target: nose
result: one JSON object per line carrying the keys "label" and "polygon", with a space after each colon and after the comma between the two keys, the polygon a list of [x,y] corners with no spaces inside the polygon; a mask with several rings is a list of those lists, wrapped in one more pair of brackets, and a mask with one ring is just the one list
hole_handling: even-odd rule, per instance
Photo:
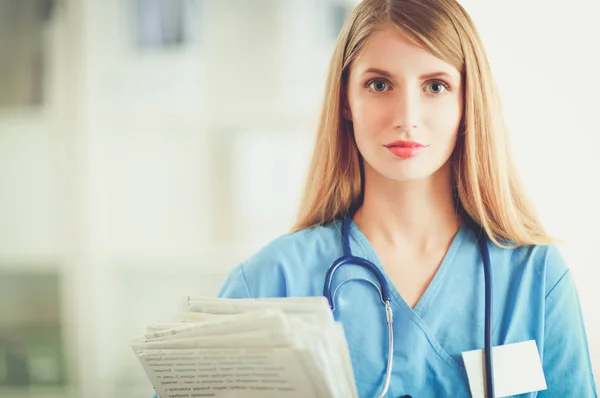
{"label": "nose", "polygon": [[408,87],[404,87],[397,90],[397,104],[395,108],[394,128],[409,131],[418,128],[420,121],[420,98],[421,100],[420,92]]}

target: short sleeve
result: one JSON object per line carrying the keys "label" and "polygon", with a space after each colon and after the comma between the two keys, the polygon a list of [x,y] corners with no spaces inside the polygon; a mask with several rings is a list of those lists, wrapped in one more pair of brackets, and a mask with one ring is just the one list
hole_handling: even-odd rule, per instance
{"label": "short sleeve", "polygon": [[244,274],[243,265],[239,264],[230,272],[219,292],[218,297],[223,298],[249,298],[251,297]]}
{"label": "short sleeve", "polygon": [[546,295],[545,308],[544,346],[542,358],[544,371],[547,385],[547,390],[539,392],[538,397],[573,397],[590,398],[597,397],[597,393],[592,370],[586,334],[577,290],[571,274],[568,269]]}

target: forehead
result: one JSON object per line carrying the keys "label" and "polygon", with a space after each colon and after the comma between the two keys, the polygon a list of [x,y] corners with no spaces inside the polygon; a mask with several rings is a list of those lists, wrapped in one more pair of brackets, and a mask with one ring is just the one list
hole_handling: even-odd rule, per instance
{"label": "forehead", "polygon": [[394,75],[407,77],[418,76],[425,74],[437,72],[445,72],[456,79],[460,80],[460,73],[453,66],[438,58],[426,50],[415,44],[408,36],[398,29],[386,28],[375,32],[369,37],[351,68],[351,75],[361,76],[368,68],[376,68],[388,71]]}

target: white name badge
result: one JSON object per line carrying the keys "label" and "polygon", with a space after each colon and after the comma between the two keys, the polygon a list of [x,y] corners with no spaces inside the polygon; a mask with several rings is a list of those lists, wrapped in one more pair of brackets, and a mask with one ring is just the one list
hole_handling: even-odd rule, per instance
{"label": "white name badge", "polygon": [[[526,393],[545,390],[547,386],[539,354],[534,340],[493,347],[494,389],[497,397],[506,397]],[[485,363],[484,350],[473,350],[462,353],[463,358],[469,381],[472,398],[486,398],[485,387]]]}

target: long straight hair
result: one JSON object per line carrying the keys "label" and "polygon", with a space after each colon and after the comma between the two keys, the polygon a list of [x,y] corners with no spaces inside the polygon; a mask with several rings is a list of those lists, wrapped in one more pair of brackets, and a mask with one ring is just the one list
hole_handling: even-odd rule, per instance
{"label": "long straight hair", "polygon": [[472,19],[456,0],[363,0],[354,10],[341,31],[330,63],[323,105],[319,122],[315,146],[300,210],[293,231],[326,224],[358,208],[362,201],[364,178],[361,173],[361,158],[356,145],[352,129],[342,116],[350,68],[371,35],[378,30],[388,28],[400,29],[415,43],[461,72],[464,84],[464,108],[457,143],[451,158],[457,205],[466,218],[480,226],[495,244],[502,247],[532,244],[544,245],[554,242],[543,227],[524,191],[513,162],[501,105],[486,54]]}

